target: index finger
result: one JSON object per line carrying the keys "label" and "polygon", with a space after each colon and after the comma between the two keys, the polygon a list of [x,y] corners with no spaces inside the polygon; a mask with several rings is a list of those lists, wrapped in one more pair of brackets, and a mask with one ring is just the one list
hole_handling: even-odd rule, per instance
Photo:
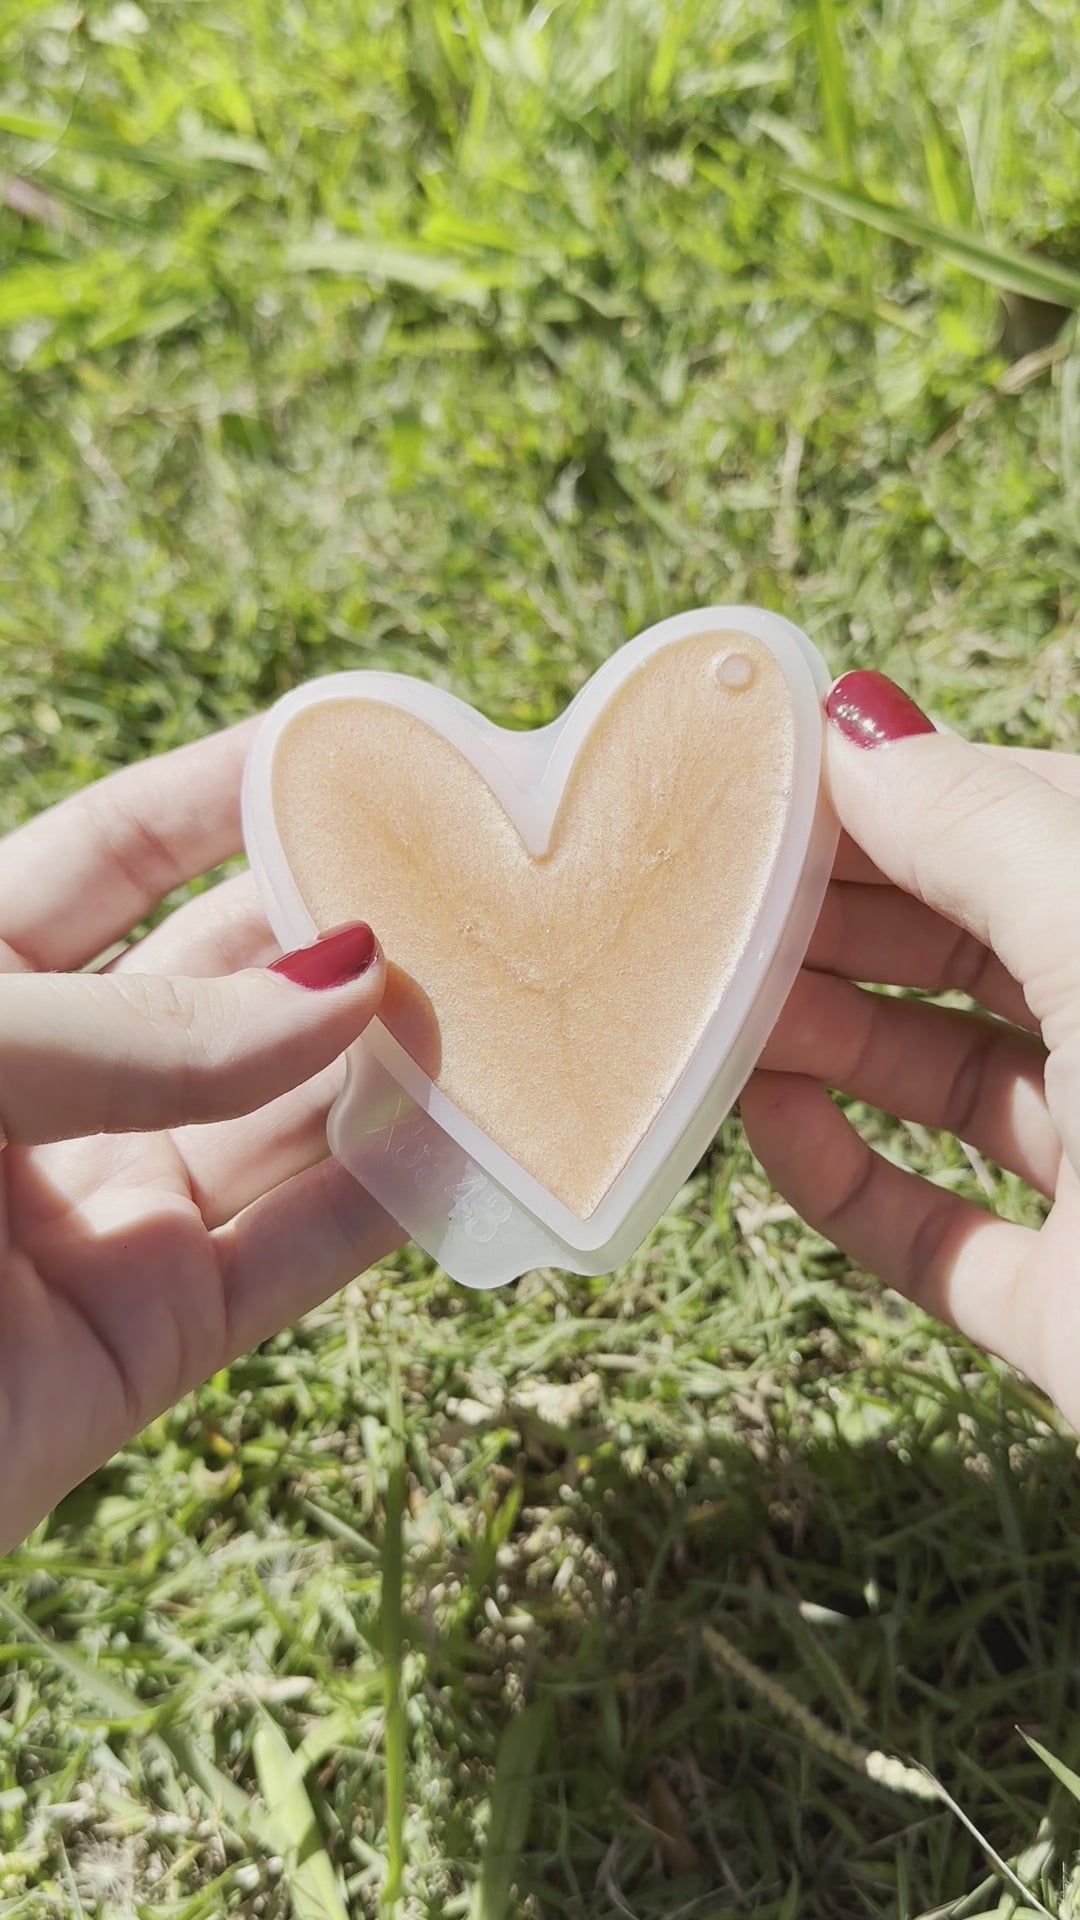
{"label": "index finger", "polygon": [[[1059,791],[1080,797],[1080,753],[977,743],[984,754],[1003,763],[1010,762],[1036,773]],[[844,882],[875,885],[888,885],[887,878],[849,834],[842,829],[834,862],[833,878]]]}
{"label": "index finger", "polygon": [[911,701],[878,674],[848,674],[832,690],[826,768],[832,798],[841,823],[892,882],[990,948],[1020,985],[1052,1048],[1056,1037],[1047,1025],[1060,1018],[1063,1030],[1074,1029],[1080,913],[1074,882],[1080,842],[1080,799],[1012,757],[993,755],[953,735],[937,732]]}
{"label": "index finger", "polygon": [[241,851],[240,794],[243,766],[259,720],[253,719],[111,775],[60,803],[0,842],[0,938],[26,965],[39,970],[68,970],[82,966],[132,929],[171,890]]}

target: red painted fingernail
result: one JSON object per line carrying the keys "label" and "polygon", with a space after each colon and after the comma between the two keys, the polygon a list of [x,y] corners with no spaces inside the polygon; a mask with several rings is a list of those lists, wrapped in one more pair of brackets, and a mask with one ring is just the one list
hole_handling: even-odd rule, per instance
{"label": "red painted fingernail", "polygon": [[270,965],[269,970],[309,989],[325,989],[343,986],[368,971],[378,956],[378,944],[370,925],[358,921],[323,932],[312,944],[284,955]]}
{"label": "red painted fingernail", "polygon": [[884,675],[871,670],[855,670],[841,676],[828,694],[825,707],[829,720],[844,737],[863,748],[871,748],[907,737],[935,732],[933,724],[904,691]]}

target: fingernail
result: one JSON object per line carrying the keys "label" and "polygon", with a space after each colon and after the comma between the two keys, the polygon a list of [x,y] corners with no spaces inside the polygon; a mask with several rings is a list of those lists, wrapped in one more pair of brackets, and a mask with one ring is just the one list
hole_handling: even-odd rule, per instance
{"label": "fingernail", "polygon": [[378,955],[378,944],[370,925],[358,921],[323,932],[313,943],[282,956],[269,966],[269,970],[309,989],[326,989],[342,986],[362,975],[371,967]]}
{"label": "fingernail", "polygon": [[825,707],[829,720],[844,737],[863,748],[871,748],[907,737],[935,732],[933,724],[904,691],[884,675],[871,670],[854,670],[838,678],[827,697]]}

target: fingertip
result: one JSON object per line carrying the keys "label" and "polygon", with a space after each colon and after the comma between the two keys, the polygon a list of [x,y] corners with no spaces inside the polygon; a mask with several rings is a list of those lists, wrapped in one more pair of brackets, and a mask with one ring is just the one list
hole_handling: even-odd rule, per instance
{"label": "fingertip", "polygon": [[909,731],[886,732],[891,722],[888,705],[880,710],[845,691],[845,682],[856,676],[843,676],[830,694],[824,743],[823,770],[826,789],[846,840],[858,857],[846,863],[859,878],[883,879],[914,893],[913,872],[917,843],[928,822],[932,799],[944,780],[940,756],[961,753],[979,758],[978,750],[952,736],[942,735],[898,689],[893,689],[921,723]]}
{"label": "fingertip", "polygon": [[857,669],[846,672],[835,681],[825,700],[825,711],[832,735],[863,750],[886,746],[902,739],[935,732],[935,725],[903,689],[886,676],[874,670]]}
{"label": "fingertip", "polygon": [[382,967],[381,950],[373,929],[365,921],[354,921],[325,931],[304,947],[287,952],[269,965],[268,972],[310,991],[323,991],[346,986]]}
{"label": "fingertip", "polygon": [[367,923],[352,923],[264,967],[251,967],[225,978],[200,983],[205,1006],[214,1008],[214,1017],[201,1016],[199,1032],[186,1050],[190,1108],[181,1117],[189,1121],[224,1119],[254,1110],[317,1074],[348,1050],[380,1010],[387,972],[379,944]]}
{"label": "fingertip", "polygon": [[824,775],[829,794],[845,834],[872,867],[877,864],[876,848],[867,846],[867,836],[873,832],[871,822],[883,813],[886,826],[897,827],[895,784],[899,779],[906,788],[907,742],[938,737],[938,728],[901,687],[876,670],[856,669],[839,676],[825,698]]}

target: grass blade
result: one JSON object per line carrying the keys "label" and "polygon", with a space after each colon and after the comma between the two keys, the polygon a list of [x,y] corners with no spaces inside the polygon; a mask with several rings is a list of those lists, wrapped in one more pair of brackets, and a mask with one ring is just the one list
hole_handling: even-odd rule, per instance
{"label": "grass blade", "polygon": [[283,1857],[289,1880],[292,1905],[296,1920],[349,1920],[334,1870],[320,1838],[317,1820],[291,1749],[283,1733],[270,1716],[263,1711],[253,1741],[253,1759],[265,1809],[255,1817],[264,1842]]}
{"label": "grass blade", "polygon": [[1080,1776],[1040,1743],[1022,1729],[1018,1730],[1028,1746],[1044,1764],[1077,1802],[1080,1802]]}
{"label": "grass blade", "polygon": [[1040,1920],[1056,1920],[1056,1916],[1042,1903],[1034,1889],[1026,1885],[1016,1872],[1012,1864],[995,1849],[963,1808],[935,1778],[934,1782],[940,1798],[979,1846],[999,1878],[1026,1901],[1031,1912]]}
{"label": "grass blade", "polygon": [[511,1888],[528,1829],[536,1767],[548,1732],[551,1715],[546,1701],[529,1705],[510,1722],[502,1737],[496,1757],[494,1783],[490,1799],[490,1812],[480,1876],[473,1895],[469,1920],[508,1920]]}
{"label": "grass blade", "polygon": [[930,250],[952,265],[1000,289],[1074,308],[1080,307],[1080,272],[1054,261],[1029,254],[1004,244],[994,245],[938,225],[913,212],[878,201],[860,188],[846,188],[804,169],[782,167],[779,172],[787,185],[831,210],[911,246]]}
{"label": "grass blade", "polygon": [[1015,0],[1004,0],[998,8],[987,47],[981,99],[977,119],[970,136],[970,162],[975,201],[981,216],[985,221],[992,201],[1000,154],[1003,82],[1013,38],[1015,23]]}
{"label": "grass blade", "polygon": [[505,284],[518,278],[516,270],[492,266],[481,271],[419,245],[394,244],[359,237],[341,236],[294,245],[287,254],[286,269],[298,272],[327,272],[365,281],[373,279],[407,287],[419,293],[481,305],[486,301],[493,286]]}
{"label": "grass blade", "polygon": [[403,1532],[405,1501],[405,1457],[404,1420],[397,1357],[392,1358],[389,1387],[386,1515],[382,1565],[381,1641],[385,1723],[385,1779],[387,1851],[387,1876],[383,1891],[383,1909],[386,1914],[395,1913],[403,1894],[406,1749],[406,1730],[402,1678],[403,1628]]}
{"label": "grass blade", "polygon": [[1061,468],[1066,497],[1075,499],[1077,486],[1080,481],[1080,357],[1074,335],[1069,352],[1061,371],[1059,401]]}
{"label": "grass blade", "polygon": [[969,230],[973,225],[976,211],[968,151],[960,130],[960,144],[955,140],[953,132],[940,110],[927,82],[921,56],[912,45],[905,48],[904,66],[913,101],[917,102],[926,179],[937,220],[946,229]]}
{"label": "grass blade", "polygon": [[854,181],[854,127],[848,71],[839,32],[834,0],[810,0],[811,23],[818,77],[822,117],[826,138],[841,177],[847,182]]}

